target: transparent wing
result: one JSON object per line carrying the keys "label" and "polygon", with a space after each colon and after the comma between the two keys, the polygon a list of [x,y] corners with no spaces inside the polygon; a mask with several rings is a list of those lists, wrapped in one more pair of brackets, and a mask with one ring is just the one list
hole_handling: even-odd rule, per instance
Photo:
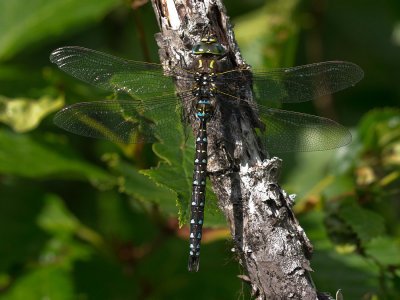
{"label": "transparent wing", "polygon": [[291,103],[307,101],[317,97],[334,93],[354,85],[362,79],[364,73],[360,67],[353,63],[341,61],[329,61],[290,68],[265,70],[259,69],[245,69],[229,71],[217,74],[218,88],[225,93],[233,95],[237,97],[243,94],[240,90],[245,88],[244,81],[252,78],[255,99],[259,104],[266,105],[273,103]]}
{"label": "transparent wing", "polygon": [[127,60],[89,49],[78,47],[69,46],[56,49],[50,54],[50,61],[56,64],[61,69],[67,73],[81,80],[103,89],[114,92],[125,93],[136,96],[142,99],[157,97],[174,93],[175,89],[171,76],[181,79],[193,80],[193,76],[191,72],[180,68],[158,64]]}
{"label": "transparent wing", "polygon": [[[234,115],[237,120],[250,117],[256,134],[262,143],[262,147],[270,153],[320,151],[338,148],[346,145],[351,142],[351,134],[345,127],[332,120],[317,116],[267,107],[236,98],[227,97],[227,95],[221,96],[218,97],[218,105],[223,109],[225,109],[225,113]],[[216,135],[224,139],[228,143],[235,143],[226,136],[220,134],[210,126],[206,130],[214,131]]]}
{"label": "transparent wing", "polygon": [[345,127],[329,119],[307,114],[252,105],[254,110],[257,112],[260,119],[266,126],[263,130],[256,129],[265,149],[269,152],[287,152],[310,151],[317,151],[333,149],[344,146],[351,142],[351,134]]}
{"label": "transparent wing", "polygon": [[[164,137],[173,136],[169,122],[176,122],[176,110],[179,105],[174,93],[175,87],[170,76],[174,76],[179,80],[193,80],[193,74],[189,71],[173,67],[126,60],[81,47],[66,47],[55,50],[49,58],[66,72],[77,78],[104,89],[137,96],[147,101],[130,100],[126,101],[105,101],[76,104],[65,108],[55,115],[55,124],[71,132],[89,137],[102,138],[124,143],[135,143],[154,142],[158,140],[159,130],[163,130]],[[363,72],[357,65],[346,62],[324,62],[315,64],[286,69],[270,70],[233,70],[218,74],[216,78],[218,89],[224,93],[239,98],[246,85],[242,83],[252,77],[254,85],[255,97],[259,103],[265,104],[276,101],[283,102],[300,102],[338,91],[354,84],[362,78]],[[263,107],[249,103],[267,127],[258,133],[267,150],[271,152],[304,151],[325,150],[339,147],[348,143],[351,139],[350,133],[342,126],[331,120],[315,116]]]}
{"label": "transparent wing", "polygon": [[170,137],[175,135],[172,124],[180,121],[177,114],[180,108],[179,103],[176,97],[151,100],[147,100],[145,105],[143,101],[135,100],[123,100],[101,101],[87,102],[75,104],[67,107],[59,111],[54,118],[54,123],[58,126],[70,132],[87,137],[106,139],[116,142],[125,143],[153,143]]}

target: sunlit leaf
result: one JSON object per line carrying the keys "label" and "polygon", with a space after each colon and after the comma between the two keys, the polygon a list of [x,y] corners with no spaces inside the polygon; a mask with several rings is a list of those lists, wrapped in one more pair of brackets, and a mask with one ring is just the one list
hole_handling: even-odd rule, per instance
{"label": "sunlit leaf", "polygon": [[24,98],[19,98],[11,99],[1,96],[0,97],[0,121],[10,126],[15,131],[20,133],[29,131],[35,129],[39,124],[41,120],[49,114],[61,108],[64,104],[64,97],[60,96],[57,100],[47,96],[44,96],[37,100]]}

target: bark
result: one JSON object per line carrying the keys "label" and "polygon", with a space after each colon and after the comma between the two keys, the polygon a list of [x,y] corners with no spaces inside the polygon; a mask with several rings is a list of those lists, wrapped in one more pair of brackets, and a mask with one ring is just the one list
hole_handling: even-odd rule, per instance
{"label": "bark", "polygon": [[[251,285],[252,293],[258,299],[318,299],[317,292],[310,275],[311,268],[309,263],[312,253],[312,246],[293,213],[294,195],[288,195],[280,186],[278,182],[282,162],[278,157],[268,158],[268,154],[263,152],[254,133],[253,128],[259,125],[256,117],[245,107],[236,107],[237,113],[224,113],[224,107],[216,109],[217,117],[207,126],[214,129],[209,132],[208,147],[209,153],[207,171],[212,182],[214,191],[219,200],[219,206],[225,215],[230,228],[237,256],[247,275],[238,276]],[[187,67],[191,65],[193,60],[191,53],[191,47],[210,31],[216,38],[227,50],[228,54],[224,60],[226,68],[234,68],[245,64],[234,38],[233,29],[221,0],[151,0],[161,32],[156,35],[161,62],[168,65]],[[197,130],[198,122],[189,114],[192,104],[183,102],[183,108],[189,119],[193,130]],[[247,82],[246,100],[252,101],[251,82]],[[183,82],[176,82],[178,90],[186,90]]]}

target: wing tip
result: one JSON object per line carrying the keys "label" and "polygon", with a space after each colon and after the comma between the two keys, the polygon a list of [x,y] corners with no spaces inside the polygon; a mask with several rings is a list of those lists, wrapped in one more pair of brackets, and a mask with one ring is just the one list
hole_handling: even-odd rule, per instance
{"label": "wing tip", "polygon": [[351,62],[346,62],[347,64],[353,68],[353,72],[351,74],[353,75],[351,79],[352,86],[353,86],[357,83],[363,79],[365,74],[363,70],[360,66],[355,63]]}
{"label": "wing tip", "polygon": [[72,52],[78,50],[89,50],[87,49],[82,47],[76,46],[65,46],[57,48],[51,52],[49,56],[49,60],[53,63],[59,65],[63,58],[64,58],[71,55]]}

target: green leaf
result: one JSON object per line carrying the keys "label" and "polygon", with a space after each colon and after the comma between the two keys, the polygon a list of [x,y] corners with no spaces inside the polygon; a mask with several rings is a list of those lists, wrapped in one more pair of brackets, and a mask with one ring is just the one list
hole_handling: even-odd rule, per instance
{"label": "green leaf", "polygon": [[[181,121],[178,112],[173,110],[165,111],[166,108],[158,112],[154,111],[152,117],[156,120],[164,120],[166,114],[172,114],[176,117],[164,121],[162,126],[158,126],[156,134],[163,140],[163,143],[153,145],[153,151],[161,158],[166,161],[160,163],[156,168],[141,171],[141,173],[147,175],[158,184],[169,189],[177,194],[177,204],[179,212],[179,222],[181,226],[188,220],[189,216],[192,187],[193,169],[193,163],[195,150],[193,136],[188,134],[188,130]],[[206,198],[208,203],[205,207],[205,219],[210,220],[207,225],[218,225],[225,224],[225,220],[217,208],[216,198],[208,184]]]}
{"label": "green leaf", "polygon": [[293,17],[294,12],[299,2],[298,0],[280,1],[268,1],[263,8],[253,11],[233,20],[236,25],[235,30],[235,35],[241,48],[243,56],[249,64],[255,67],[265,67],[269,68],[287,66],[292,66],[298,41],[299,28]]}
{"label": "green leaf", "polygon": [[323,291],[327,291],[334,295],[339,286],[342,290],[344,295],[344,299],[362,299],[365,294],[378,291],[379,289],[379,280],[378,282],[379,268],[375,265],[371,264],[364,258],[356,254],[340,254],[332,250],[324,250],[314,249],[314,254],[311,263],[313,269],[316,275],[312,277],[319,290]]}
{"label": "green leaf", "polygon": [[40,263],[43,265],[55,265],[68,271],[72,270],[74,265],[77,260],[88,260],[94,251],[90,245],[86,244],[81,241],[72,239],[72,237],[67,238],[59,236],[55,236],[46,243],[40,254]]}
{"label": "green leaf", "polygon": [[[179,211],[179,221],[181,226],[188,221],[190,209],[190,204],[192,188],[193,168],[193,163],[195,148],[193,139],[189,139],[183,148],[177,147],[178,155],[172,153],[174,152],[169,153],[173,146],[164,144],[155,145],[155,147],[157,154],[168,159],[170,164],[164,163],[160,163],[158,167],[147,171],[143,171],[144,174],[148,175],[162,185],[168,187],[177,193],[177,204]],[[207,180],[206,194],[205,217],[205,226],[217,226],[226,225],[225,220],[217,205],[217,199],[211,188],[211,183]]]}
{"label": "green leaf", "polygon": [[70,274],[59,268],[55,267],[45,267],[30,271],[13,283],[11,290],[2,297],[3,300],[17,300],[21,299],[38,300],[49,299],[66,300],[75,299],[73,282]]}
{"label": "green leaf", "polygon": [[[149,170],[142,171],[142,173],[148,176],[159,184],[173,191],[177,194],[177,204],[179,212],[179,221],[181,226],[188,218],[188,210],[191,192],[191,180],[189,179],[192,173],[190,163],[194,156],[194,148],[190,149],[190,144],[194,145],[192,141],[185,142],[185,129],[176,111],[164,111],[154,112],[152,117],[156,120],[164,119],[162,114],[172,114],[177,117],[168,120],[168,124],[164,124],[157,127],[157,133],[164,142],[153,145],[153,151],[166,162],[160,162],[158,166]],[[170,134],[171,131],[175,134]]]}
{"label": "green leaf", "polygon": [[[45,198],[45,205],[37,220],[38,225],[52,236],[40,253],[40,263],[43,265],[55,265],[66,270],[71,270],[76,260],[80,260],[87,259],[90,255],[92,250],[88,244],[81,241],[82,240],[89,242],[93,245],[99,245],[103,242],[96,233],[85,227],[81,223],[67,208],[63,201],[57,196],[49,193]],[[76,239],[75,236],[79,236],[81,240]]]}
{"label": "green leaf", "polygon": [[109,188],[115,184],[115,178],[103,170],[94,165],[90,164],[73,154],[72,150],[59,142],[47,142],[41,137],[34,138],[26,134],[22,135],[12,133],[6,130],[0,130],[0,172],[6,174],[35,178],[40,178],[57,175],[63,175],[78,179],[87,179],[100,188]]}
{"label": "green leaf", "polygon": [[104,158],[112,169],[118,172],[120,176],[118,180],[119,191],[127,194],[143,201],[149,201],[157,203],[166,211],[172,214],[176,214],[176,193],[164,187],[158,185],[152,180],[149,177],[139,173],[139,169],[133,165],[123,160],[116,154],[108,154],[104,156]]}
{"label": "green leaf", "polygon": [[120,0],[91,0],[83,1],[77,0],[61,1],[34,0],[26,2],[14,1],[1,1],[0,8],[0,46],[0,61],[8,59],[24,48],[34,44],[46,38],[59,36],[67,29],[81,29],[83,24],[99,20],[113,7],[120,3]]}
{"label": "green leaf", "polygon": [[0,95],[0,121],[10,126],[15,131],[21,133],[29,131],[36,128],[44,117],[53,112],[61,108],[64,104],[64,97],[60,96],[57,100],[47,96],[42,97],[37,100],[24,98],[20,98],[10,99]]}
{"label": "green leaf", "polygon": [[48,195],[45,200],[45,206],[43,210],[39,216],[38,221],[39,226],[46,231],[58,235],[73,235],[77,229],[80,225],[79,220],[73,215],[69,212],[62,200],[58,197],[54,195]]}
{"label": "green leaf", "polygon": [[[284,182],[284,188],[291,192],[295,192],[297,195],[297,202],[303,197],[321,181],[326,177],[328,168],[336,152],[334,149],[330,151],[304,152],[293,153],[288,155],[294,155],[290,158],[295,159],[294,163],[288,163],[288,161],[283,154],[279,157],[283,158],[283,169],[282,173],[285,177]],[[294,166],[296,167],[288,170],[285,169]]]}
{"label": "green leaf", "polygon": [[398,239],[392,238],[388,236],[379,237],[374,239],[367,245],[366,250],[366,254],[374,258],[381,264],[385,266],[395,266],[400,267],[400,243]]}
{"label": "green leaf", "polygon": [[329,292],[334,296],[338,288],[341,288],[344,295],[344,299],[361,299],[368,293],[379,291],[379,267],[358,254],[352,253],[341,254],[334,250],[332,243],[328,237],[324,223],[325,217],[323,211],[312,211],[312,212],[299,218],[300,223],[310,239],[314,247],[314,251],[311,263],[314,273],[312,274],[313,280],[319,291],[325,291]]}
{"label": "green leaf", "polygon": [[[168,159],[170,163],[161,162],[157,168],[153,168],[149,170],[142,171],[142,173],[147,175],[160,184],[171,189],[177,193],[177,204],[179,211],[179,221],[181,226],[188,221],[190,209],[190,204],[192,188],[193,165],[194,153],[194,146],[189,146],[194,144],[191,138],[185,145],[184,148],[177,147],[175,154],[169,152],[173,146],[173,145],[160,144],[154,145],[158,155],[159,155]],[[211,183],[207,180],[205,214],[205,226],[222,226],[227,224],[224,217],[217,205],[217,199],[211,188]]]}
{"label": "green leaf", "polygon": [[374,109],[367,113],[363,118],[358,127],[358,131],[365,148],[368,150],[381,150],[387,147],[393,148],[395,145],[399,146],[400,142],[400,110],[396,108],[386,108],[382,109]]}
{"label": "green leaf", "polygon": [[372,211],[365,209],[360,206],[353,203],[345,203],[341,208],[339,214],[342,219],[352,228],[359,238],[364,245],[368,243],[372,239],[381,235],[385,232],[384,219],[378,214]]}

